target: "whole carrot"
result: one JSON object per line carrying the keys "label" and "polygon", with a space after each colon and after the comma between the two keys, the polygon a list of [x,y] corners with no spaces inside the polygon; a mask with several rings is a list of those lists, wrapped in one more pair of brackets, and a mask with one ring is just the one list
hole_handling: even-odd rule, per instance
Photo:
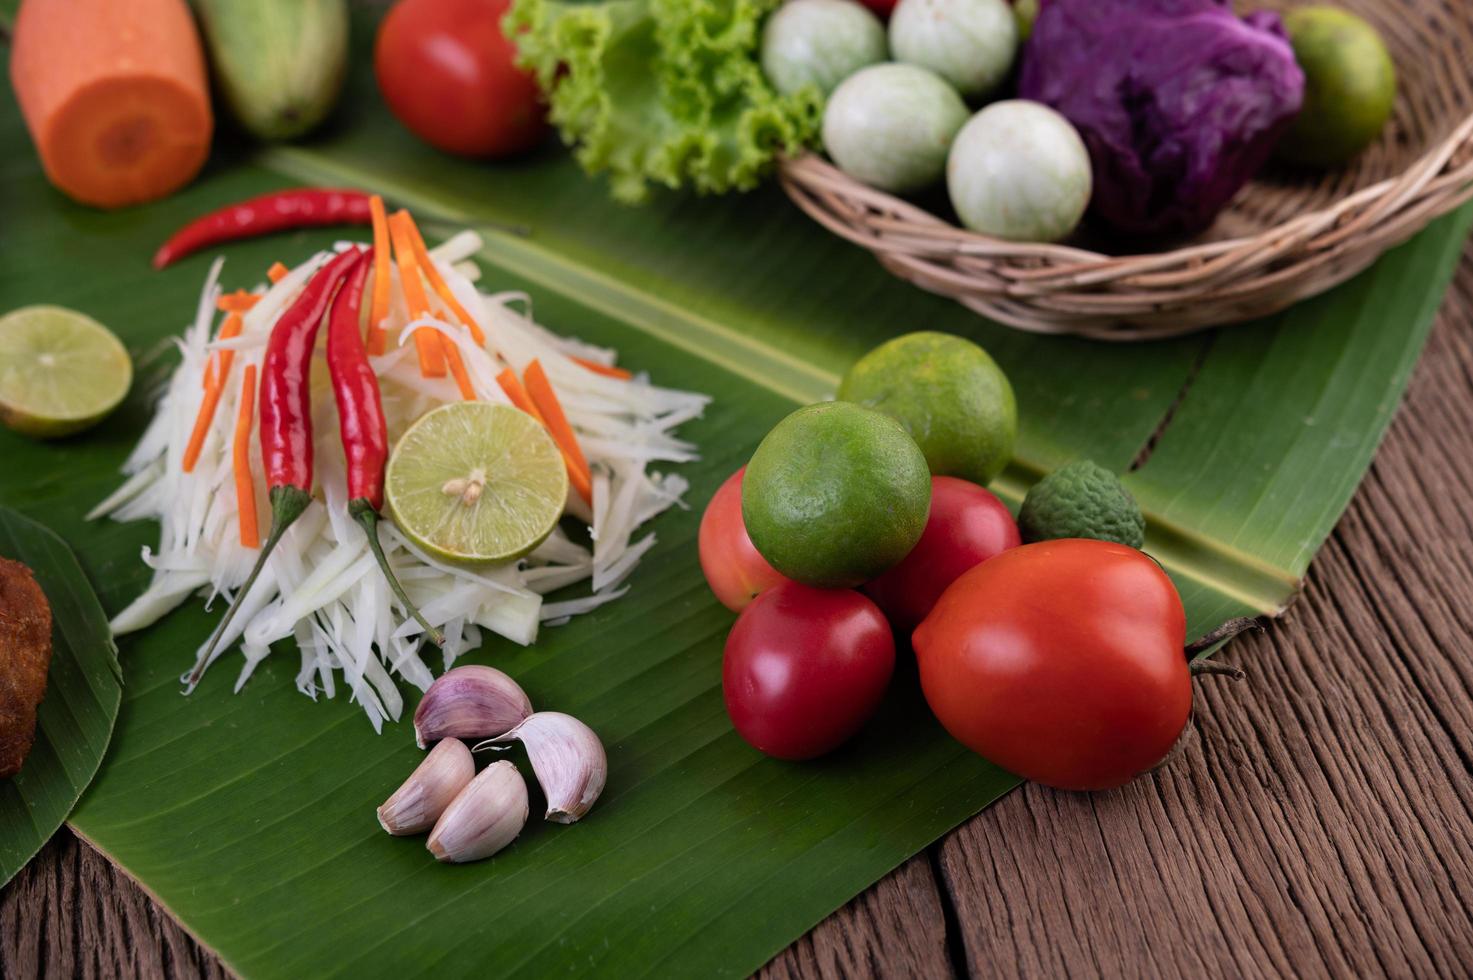
{"label": "whole carrot", "polygon": [[409,598],[384,555],[377,532],[384,495],[384,474],[388,451],[387,427],[377,378],[370,365],[360,328],[362,298],[374,251],[370,249],[362,255],[334,301],[329,319],[327,358],[340,420],[340,435],[347,464],[347,483],[350,515],[364,528],[370,547],[384,575],[399,600],[437,645],[444,642],[443,632],[431,625]]}
{"label": "whole carrot", "polygon": [[313,470],[313,452],[309,384],[310,362],[318,330],[340,284],[362,257],[362,251],[354,248],[340,254],[315,274],[296,301],[284,312],[271,331],[262,366],[259,399],[260,440],[272,515],[271,528],[256,563],[212,636],[205,652],[186,681],[192,688],[210,662],[213,651],[285,531],[310,505]]}

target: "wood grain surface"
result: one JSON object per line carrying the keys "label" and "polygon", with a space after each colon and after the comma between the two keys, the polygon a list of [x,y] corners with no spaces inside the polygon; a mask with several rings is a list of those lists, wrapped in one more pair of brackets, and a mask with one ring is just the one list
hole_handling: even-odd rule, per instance
{"label": "wood grain surface", "polygon": [[[1066,795],[1029,785],[1005,798],[852,901],[763,968],[765,978],[982,975],[1135,977],[1157,975],[1457,977],[1473,972],[1473,513],[1473,252],[1470,246],[1407,398],[1367,479],[1310,574],[1302,599],[1264,633],[1237,640],[1221,657],[1248,670],[1246,681],[1200,680],[1194,744],[1166,770],[1112,793]],[[220,964],[104,859],[64,829],[0,895],[0,977],[222,976]]]}

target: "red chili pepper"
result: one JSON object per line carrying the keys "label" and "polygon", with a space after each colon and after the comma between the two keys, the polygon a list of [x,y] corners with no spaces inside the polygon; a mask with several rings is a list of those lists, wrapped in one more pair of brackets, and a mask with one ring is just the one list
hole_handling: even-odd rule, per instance
{"label": "red chili pepper", "polygon": [[187,682],[192,688],[209,664],[213,650],[285,531],[305,511],[311,500],[313,453],[309,384],[310,364],[318,329],[343,279],[362,261],[364,252],[354,247],[338,255],[314,275],[296,301],[280,317],[271,332],[262,366],[259,396],[260,440],[272,515],[272,525],[256,563],[225,614]]}
{"label": "red chili pepper", "polygon": [[370,196],[359,191],[334,189],[306,188],[269,193],[228,206],[199,218],[180,229],[157,251],[152,261],[154,269],[160,269],[189,254],[217,244],[293,229],[337,225],[371,225]]}
{"label": "red chili pepper", "polygon": [[329,320],[327,359],[340,420],[340,435],[347,463],[347,483],[350,515],[364,528],[370,548],[395,595],[436,644],[444,644],[443,632],[431,625],[408,597],[384,555],[378,533],[379,512],[383,505],[385,466],[388,454],[387,426],[376,376],[370,365],[360,326],[363,293],[373,254],[372,247],[363,254],[334,300]]}

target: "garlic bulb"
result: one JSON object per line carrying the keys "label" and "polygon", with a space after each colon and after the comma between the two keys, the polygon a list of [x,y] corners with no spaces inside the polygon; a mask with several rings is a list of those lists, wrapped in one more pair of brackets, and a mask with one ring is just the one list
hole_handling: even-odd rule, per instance
{"label": "garlic bulb", "polygon": [[505,673],[487,666],[466,665],[448,671],[431,684],[416,709],[414,723],[417,744],[422,747],[433,741],[445,738],[485,739],[505,734],[533,712],[531,703],[524,691]]}
{"label": "garlic bulb", "polygon": [[586,724],[567,714],[549,711],[534,713],[506,734],[476,744],[475,750],[505,748],[511,741],[521,741],[525,747],[536,777],[547,799],[546,820],[565,824],[574,822],[586,814],[604,788],[607,770],[606,753],[598,737]]}
{"label": "garlic bulb", "polygon": [[512,842],[524,827],[529,811],[528,795],[524,780],[513,764],[503,760],[488,766],[461,791],[443,812],[430,834],[427,846],[437,860],[449,863],[460,863],[478,860],[491,856]]}
{"label": "garlic bulb", "polygon": [[421,833],[430,829],[453,799],[471,782],[475,775],[475,764],[471,752],[459,739],[445,739],[436,744],[411,775],[377,811],[379,822],[388,833],[399,836]]}

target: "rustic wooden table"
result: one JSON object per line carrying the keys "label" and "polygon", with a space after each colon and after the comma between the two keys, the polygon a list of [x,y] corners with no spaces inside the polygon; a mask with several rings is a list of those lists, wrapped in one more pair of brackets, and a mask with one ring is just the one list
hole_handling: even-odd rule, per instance
{"label": "rustic wooden table", "polygon": [[[768,977],[1005,975],[1467,976],[1473,935],[1473,348],[1473,250],[1470,246],[1407,398],[1370,473],[1312,569],[1299,602],[1266,632],[1237,640],[1223,657],[1250,672],[1242,683],[1219,680],[1199,687],[1197,744],[1166,770],[1115,792],[1081,796],[1025,786],[944,838],[814,929],[765,968]],[[0,895],[0,977],[217,976],[225,971],[133,883],[65,830]]]}

